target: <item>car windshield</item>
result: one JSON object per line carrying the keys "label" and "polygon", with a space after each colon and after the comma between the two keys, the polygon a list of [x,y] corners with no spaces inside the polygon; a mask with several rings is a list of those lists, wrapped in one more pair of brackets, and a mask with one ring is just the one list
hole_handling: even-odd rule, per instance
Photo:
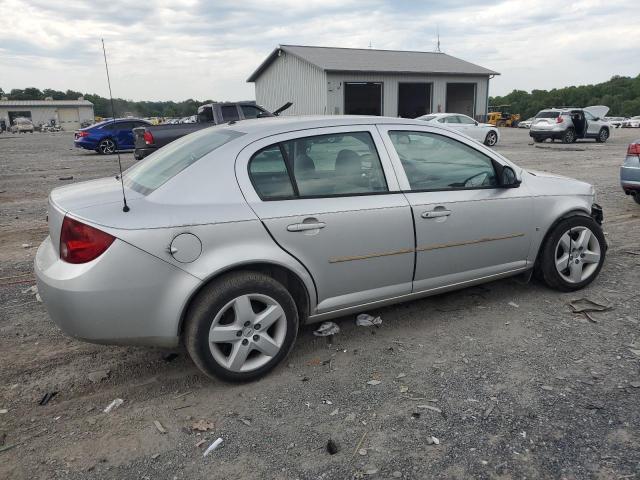
{"label": "car windshield", "polygon": [[542,111],[537,114],[535,118],[555,118],[559,116],[561,112],[557,111]]}
{"label": "car windshield", "polygon": [[140,193],[145,195],[153,191],[183,170],[194,163],[207,154],[236,138],[244,135],[244,133],[226,129],[218,129],[214,127],[210,127],[178,139],[161,148],[145,159],[125,172],[124,177],[125,185]]}

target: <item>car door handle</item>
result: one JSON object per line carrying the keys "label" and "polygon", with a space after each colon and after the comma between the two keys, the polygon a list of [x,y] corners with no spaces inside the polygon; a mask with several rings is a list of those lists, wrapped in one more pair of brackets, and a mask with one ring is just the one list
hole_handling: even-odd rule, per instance
{"label": "car door handle", "polygon": [[430,211],[426,211],[421,214],[421,217],[426,219],[431,218],[445,217],[451,215],[451,211],[449,210],[434,210]]}
{"label": "car door handle", "polygon": [[322,229],[327,225],[323,222],[317,222],[315,223],[302,223],[292,224],[287,226],[287,231],[292,232],[297,232],[313,230]]}

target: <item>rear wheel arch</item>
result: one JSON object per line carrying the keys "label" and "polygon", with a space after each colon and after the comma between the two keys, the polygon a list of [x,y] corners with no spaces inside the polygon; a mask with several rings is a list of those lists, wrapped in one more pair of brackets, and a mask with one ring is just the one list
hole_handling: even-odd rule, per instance
{"label": "rear wheel arch", "polygon": [[181,338],[184,333],[186,319],[190,308],[195,302],[198,297],[205,291],[208,286],[226,276],[240,272],[258,272],[269,276],[283,285],[289,292],[295,301],[298,312],[299,320],[299,324],[303,326],[310,314],[310,309],[311,301],[310,294],[304,282],[298,274],[287,268],[277,264],[266,262],[256,262],[250,263],[235,265],[219,272],[205,280],[190,296],[183,308],[178,327],[178,334]]}

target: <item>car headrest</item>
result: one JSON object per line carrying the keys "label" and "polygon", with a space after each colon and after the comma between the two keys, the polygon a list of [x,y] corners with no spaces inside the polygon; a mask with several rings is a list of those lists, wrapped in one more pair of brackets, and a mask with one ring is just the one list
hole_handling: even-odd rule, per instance
{"label": "car headrest", "polygon": [[336,158],[335,167],[336,172],[342,174],[349,174],[360,173],[362,168],[360,156],[352,150],[346,149],[342,149],[338,154]]}
{"label": "car headrest", "polygon": [[295,157],[294,168],[295,172],[311,172],[315,171],[315,165],[312,159],[306,154],[301,154]]}

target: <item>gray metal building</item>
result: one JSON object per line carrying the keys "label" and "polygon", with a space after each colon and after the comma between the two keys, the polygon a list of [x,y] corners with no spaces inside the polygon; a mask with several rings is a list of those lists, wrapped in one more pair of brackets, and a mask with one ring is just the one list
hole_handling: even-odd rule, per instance
{"label": "gray metal building", "polygon": [[75,100],[8,100],[4,99],[0,100],[0,121],[4,120],[5,124],[7,128],[12,125],[15,118],[22,117],[29,118],[36,127],[54,122],[62,127],[65,131],[71,131],[79,128],[83,122],[94,122],[94,107],[92,103],[82,98]]}
{"label": "gray metal building", "polygon": [[449,112],[462,113],[481,119],[487,114],[489,80],[499,73],[443,53],[281,45],[275,49],[246,81],[255,83],[256,102],[272,110],[289,101],[294,105],[284,113],[291,115],[322,114],[358,114],[396,116],[411,118],[430,112]]}

